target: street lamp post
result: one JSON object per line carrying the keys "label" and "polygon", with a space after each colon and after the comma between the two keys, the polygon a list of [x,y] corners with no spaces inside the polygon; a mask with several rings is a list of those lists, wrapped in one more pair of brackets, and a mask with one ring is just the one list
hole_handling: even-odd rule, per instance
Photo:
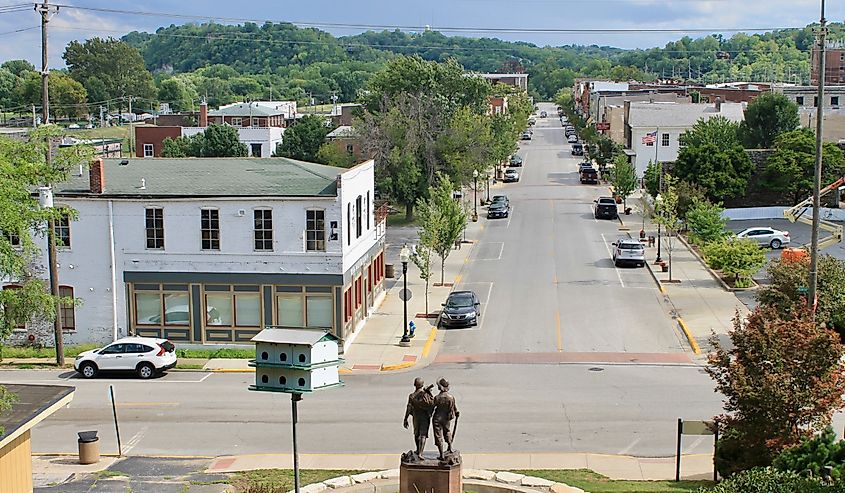
{"label": "street lamp post", "polygon": [[474,186],[474,216],[477,216],[478,212],[477,211],[477,203],[478,205],[477,196],[477,186],[478,170],[473,170]]}
{"label": "street lamp post", "polygon": [[[662,235],[661,226],[662,226],[660,222],[658,222],[657,243],[657,256],[655,260],[655,264],[659,264],[662,260],[661,255],[661,233]],[[658,208],[662,198],[659,193],[655,200]],[[660,213],[662,214],[662,210]]]}
{"label": "street lamp post", "polygon": [[490,201],[490,174],[488,171],[487,176],[487,202],[489,205]]}
{"label": "street lamp post", "polygon": [[406,346],[410,345],[410,339],[408,329],[408,323],[407,302],[408,298],[407,281],[407,268],[410,257],[410,251],[405,244],[400,252],[400,260],[402,264],[403,282],[403,335],[400,341],[400,345]]}

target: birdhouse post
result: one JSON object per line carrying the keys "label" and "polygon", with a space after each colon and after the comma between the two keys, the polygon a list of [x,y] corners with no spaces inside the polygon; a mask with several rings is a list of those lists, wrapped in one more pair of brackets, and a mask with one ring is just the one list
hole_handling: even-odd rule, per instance
{"label": "birdhouse post", "polygon": [[344,385],[339,378],[339,368],[340,364],[338,338],[327,331],[322,329],[268,327],[252,338],[256,348],[256,358],[250,361],[250,366],[255,367],[255,384],[248,388],[252,391],[286,393],[291,394],[293,456],[296,493],[300,492],[300,484],[296,429],[298,420],[297,405],[303,394]]}

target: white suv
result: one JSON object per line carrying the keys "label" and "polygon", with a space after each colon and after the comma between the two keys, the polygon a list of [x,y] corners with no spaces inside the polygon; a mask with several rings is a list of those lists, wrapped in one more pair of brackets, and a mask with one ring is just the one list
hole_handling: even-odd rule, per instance
{"label": "white suv", "polygon": [[124,337],[102,348],[83,352],[78,355],[74,363],[74,369],[86,378],[94,378],[99,371],[135,371],[141,379],[148,379],[175,366],[177,361],[175,347],[170,341],[163,339],[136,337]]}
{"label": "white suv", "polygon": [[635,239],[624,238],[613,243],[614,248],[612,256],[615,266],[619,266],[625,263],[629,263],[641,267],[645,267],[645,251],[641,242]]}

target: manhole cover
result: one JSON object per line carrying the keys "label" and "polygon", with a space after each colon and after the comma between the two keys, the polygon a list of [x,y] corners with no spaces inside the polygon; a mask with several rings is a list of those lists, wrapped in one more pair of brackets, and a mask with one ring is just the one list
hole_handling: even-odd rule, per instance
{"label": "manhole cover", "polygon": [[595,372],[599,372],[604,371],[604,368],[598,367],[593,367],[589,368],[589,371]]}

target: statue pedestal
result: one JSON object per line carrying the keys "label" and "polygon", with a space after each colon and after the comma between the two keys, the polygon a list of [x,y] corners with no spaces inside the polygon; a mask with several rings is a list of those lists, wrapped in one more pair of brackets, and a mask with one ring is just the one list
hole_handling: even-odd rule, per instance
{"label": "statue pedestal", "polygon": [[424,457],[418,460],[402,460],[400,467],[400,484],[399,493],[463,493],[460,456],[459,452],[455,452],[449,461],[439,461],[436,456],[424,454]]}

